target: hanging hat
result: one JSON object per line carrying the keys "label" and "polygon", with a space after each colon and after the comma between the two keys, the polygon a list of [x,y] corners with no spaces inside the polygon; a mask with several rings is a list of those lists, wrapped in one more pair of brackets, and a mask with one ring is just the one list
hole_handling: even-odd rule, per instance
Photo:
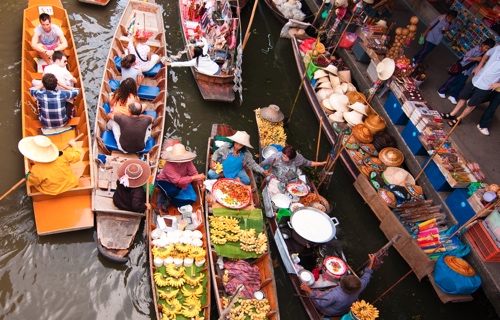
{"label": "hanging hat", "polygon": [[394,194],[390,191],[383,188],[379,188],[378,191],[378,196],[391,208],[396,208],[397,204],[396,198]]}
{"label": "hanging hat", "polygon": [[137,39],[146,40],[150,38],[153,34],[153,32],[140,29],[139,31],[138,29],[134,35],[134,37]]}
{"label": "hanging hat", "polygon": [[374,25],[385,27],[386,29],[387,25],[387,22],[384,20],[380,20]]}
{"label": "hanging hat", "polygon": [[333,89],[321,89],[316,92],[316,96],[317,96],[319,101],[321,101],[329,98],[331,94],[335,93],[334,92]]}
{"label": "hanging hat", "polygon": [[59,155],[59,151],[57,147],[48,137],[40,135],[35,136],[27,137],[19,141],[18,146],[19,151],[27,158],[34,161],[44,163],[48,163],[53,161],[57,159]]}
{"label": "hanging hat", "polygon": [[331,74],[329,76],[330,83],[332,84],[332,88],[333,87],[340,85],[340,78],[338,76]]}
{"label": "hanging hat", "polygon": [[187,162],[192,160],[196,158],[196,154],[192,152],[186,150],[185,146],[181,143],[177,143],[171,147],[169,147],[162,152],[161,157],[163,159],[169,162]]}
{"label": "hanging hat", "polygon": [[253,148],[250,143],[250,135],[244,131],[237,131],[234,135],[227,137],[229,139],[233,141],[241,144],[247,147],[252,148]]}
{"label": "hanging hat", "polygon": [[331,65],[329,65],[325,68],[321,69],[328,72],[334,75],[337,75],[338,71],[338,68],[333,65],[329,64]]}
{"label": "hanging hat", "polygon": [[134,188],[139,187],[146,183],[152,173],[147,163],[141,160],[137,159],[126,160],[117,170],[117,174],[120,183],[127,187]]}
{"label": "hanging hat", "polygon": [[343,95],[344,94],[333,93],[329,98],[332,108],[338,111],[342,112],[347,111],[348,100],[347,96]]}
{"label": "hanging hat", "polygon": [[333,110],[335,110],[332,106],[329,99],[324,99],[321,103],[323,107],[329,110],[335,111]]}
{"label": "hanging hat", "polygon": [[377,74],[379,79],[384,81],[390,78],[394,72],[395,68],[395,62],[393,59],[389,58],[384,58],[376,67]]}
{"label": "hanging hat", "polygon": [[334,113],[329,115],[328,117],[331,122],[345,122],[344,118],[343,117],[343,112],[340,112],[338,111]]}
{"label": "hanging hat", "polygon": [[363,119],[363,114],[360,113],[354,110],[346,112],[343,113],[343,115],[346,122],[352,126],[354,126],[363,122],[362,117]]}
{"label": "hanging hat", "polygon": [[280,109],[277,105],[273,104],[272,104],[267,107],[260,110],[260,116],[264,119],[271,122],[277,123],[283,121],[284,117],[284,115],[280,110]]}
{"label": "hanging hat", "polygon": [[381,161],[388,166],[393,166],[397,167],[401,165],[402,164],[404,160],[404,156],[402,152],[399,149],[391,147],[386,147],[380,151],[378,156]]}
{"label": "hanging hat", "polygon": [[362,103],[358,102],[353,103],[355,104],[349,105],[349,108],[358,112],[364,115],[367,115],[366,110],[366,105]]}
{"label": "hanging hat", "polygon": [[373,136],[369,129],[363,124],[361,123],[362,124],[358,124],[353,127],[352,132],[353,136],[360,142],[365,144],[371,142],[373,138]]}
{"label": "hanging hat", "polygon": [[322,78],[323,77],[327,77],[328,75],[328,73],[324,71],[322,70],[324,69],[319,69],[315,71],[314,74],[313,78],[316,79]]}
{"label": "hanging hat", "polygon": [[382,174],[382,176],[387,184],[394,184],[402,186],[406,186],[408,184],[415,184],[415,181],[412,175],[407,171],[401,168],[397,167],[388,167],[385,170]]}
{"label": "hanging hat", "polygon": [[378,115],[370,115],[365,119],[364,123],[372,133],[374,134],[377,132],[382,131],[386,128],[386,123],[384,119]]}
{"label": "hanging hat", "polygon": [[353,103],[358,102],[365,103],[366,99],[366,97],[364,94],[357,91],[352,91],[354,92],[349,91],[345,93],[348,98],[350,104],[355,104]]}

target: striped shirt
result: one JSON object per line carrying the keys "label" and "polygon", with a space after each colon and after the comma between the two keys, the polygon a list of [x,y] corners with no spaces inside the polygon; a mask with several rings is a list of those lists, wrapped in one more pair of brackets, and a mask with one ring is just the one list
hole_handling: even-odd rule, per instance
{"label": "striped shirt", "polygon": [[77,88],[70,90],[57,90],[53,91],[44,89],[38,90],[31,88],[29,93],[38,100],[39,106],[39,119],[45,128],[56,128],[64,126],[69,120],[68,116],[66,114],[66,110],[65,105],[68,100],[74,98],[78,95],[79,91]]}

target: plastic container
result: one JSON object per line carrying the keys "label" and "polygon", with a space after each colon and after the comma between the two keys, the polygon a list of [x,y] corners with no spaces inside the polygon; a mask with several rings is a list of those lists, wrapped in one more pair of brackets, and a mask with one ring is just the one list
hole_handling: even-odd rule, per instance
{"label": "plastic container", "polygon": [[290,210],[283,208],[279,208],[277,212],[278,222],[280,222],[282,218],[283,217],[287,217],[291,216],[291,214]]}
{"label": "plastic container", "polygon": [[469,240],[471,244],[477,252],[483,261],[488,262],[500,262],[500,249],[490,235],[482,223],[475,223],[466,233],[466,235]]}

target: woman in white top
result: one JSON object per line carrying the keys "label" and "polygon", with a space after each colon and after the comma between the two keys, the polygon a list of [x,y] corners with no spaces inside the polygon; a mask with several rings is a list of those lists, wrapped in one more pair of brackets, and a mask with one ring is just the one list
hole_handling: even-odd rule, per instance
{"label": "woman in white top", "polygon": [[142,72],[146,72],[153,68],[160,59],[160,58],[157,54],[153,54],[149,46],[146,42],[153,34],[152,32],[144,30],[137,30],[133,38],[129,43],[127,48],[129,53],[135,55],[136,57],[137,66]]}
{"label": "woman in white top", "polygon": [[208,54],[208,44],[205,38],[202,37],[203,47],[195,46],[192,50],[191,54],[193,58],[192,60],[181,62],[165,62],[165,65],[173,67],[195,67],[198,72],[210,75],[220,75],[221,71],[219,65],[211,59]]}

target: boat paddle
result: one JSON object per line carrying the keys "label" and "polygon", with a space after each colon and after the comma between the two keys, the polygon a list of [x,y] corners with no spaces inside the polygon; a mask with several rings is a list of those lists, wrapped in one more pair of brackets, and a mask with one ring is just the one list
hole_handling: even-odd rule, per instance
{"label": "boat paddle", "polygon": [[[23,178],[19,181],[5,193],[0,197],[0,201],[2,200],[13,191],[22,184],[26,181],[26,178]],[[82,137],[83,137],[84,134],[82,132],[81,134],[77,136],[74,140],[76,141]],[[69,147],[71,145],[67,144],[62,150],[62,151]]]}

